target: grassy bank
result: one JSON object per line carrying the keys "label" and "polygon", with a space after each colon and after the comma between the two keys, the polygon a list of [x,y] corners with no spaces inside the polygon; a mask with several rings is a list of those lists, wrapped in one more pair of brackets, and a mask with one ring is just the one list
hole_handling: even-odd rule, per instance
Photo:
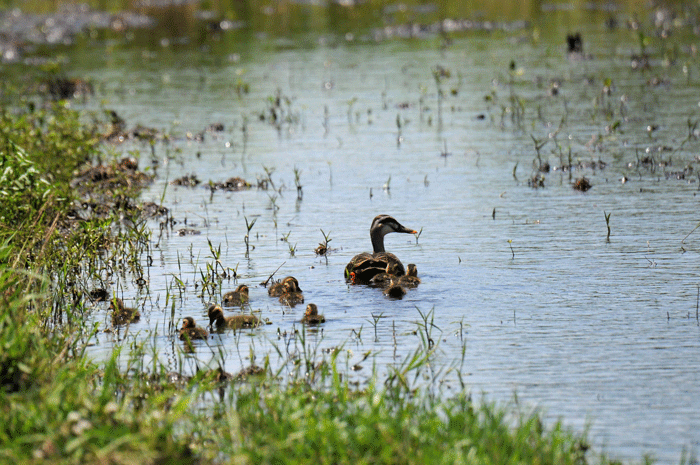
{"label": "grassy bank", "polygon": [[[0,431],[0,462],[9,463],[384,463],[587,464],[587,440],[558,426],[545,427],[539,414],[522,414],[491,405],[473,404],[467,395],[443,399],[415,389],[407,380],[430,361],[435,348],[426,344],[383,385],[370,385],[361,389],[349,386],[337,360],[338,352],[318,355],[299,334],[304,350],[284,367],[265,366],[232,376],[216,370],[201,370],[193,378],[170,372],[157,362],[148,362],[151,346],[138,344],[120,348],[102,365],[84,356],[96,328],[87,323],[98,291],[109,290],[108,275],[126,272],[138,278],[149,232],[144,226],[145,209],[134,203],[140,185],[149,179],[128,163],[106,155],[100,147],[104,126],[80,124],[79,116],[61,103],[31,105],[17,97],[12,106],[4,105],[0,119],[0,171],[4,177],[0,191],[0,405],[3,421]],[[277,375],[284,370],[290,374],[281,381]]]}

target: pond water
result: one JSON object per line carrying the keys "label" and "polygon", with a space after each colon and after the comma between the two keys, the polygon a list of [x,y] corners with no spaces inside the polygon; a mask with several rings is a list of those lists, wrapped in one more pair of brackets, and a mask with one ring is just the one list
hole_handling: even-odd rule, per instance
{"label": "pond water", "polygon": [[[131,125],[154,127],[172,134],[171,142],[150,146],[126,143],[113,149],[120,155],[138,151],[141,165],[158,173],[142,199],[167,205],[177,225],[161,235],[155,221],[149,250],[155,261],[147,267],[148,293],[139,290],[131,278],[115,281],[114,291],[142,307],[143,319],[129,328],[130,337],[154,340],[160,360],[188,372],[213,361],[233,373],[253,362],[286,354],[304,307],[286,308],[258,285],[272,274],[297,277],[307,302],[316,303],[328,322],[305,334],[321,351],[342,345],[349,363],[364,366],[351,376],[363,383],[374,370],[381,379],[421,347],[425,313],[435,320],[430,333],[438,348],[430,367],[443,379],[444,396],[459,390],[458,371],[475,397],[534,406],[579,431],[588,427],[593,444],[615,457],[636,461],[646,452],[663,463],[677,463],[685,451],[696,452],[700,442],[700,331],[698,315],[700,231],[689,235],[698,224],[699,70],[691,25],[675,21],[670,42],[644,15],[648,43],[624,23],[630,17],[612,10],[620,25],[612,29],[601,9],[572,21],[573,8],[541,8],[550,20],[489,30],[473,29],[445,39],[439,35],[375,41],[376,34],[350,36],[327,34],[290,38],[254,35],[239,43],[207,48],[153,38],[153,47],[115,46],[107,41],[71,53],[71,73],[96,81],[96,95],[84,104],[90,110],[113,109]],[[206,326],[209,295],[201,296],[203,275],[214,260],[209,243],[220,250],[220,264],[237,270],[237,280],[224,280],[224,293],[242,282],[250,286],[251,308],[272,323],[256,330],[216,335],[185,354],[173,328],[186,315]],[[389,213],[406,226],[421,231],[420,236],[388,234],[385,246],[405,263],[416,263],[422,283],[400,300],[388,299],[379,290],[345,283],[342,270],[354,254],[370,250],[369,227],[373,216]],[[255,185],[269,176],[274,188],[212,193],[206,184],[240,176]],[[568,54],[565,37],[574,27],[583,34],[583,54]],[[98,357],[109,354],[117,335],[101,333],[92,352]],[[193,173],[204,183],[192,188],[171,185],[170,181]],[[324,232],[331,238],[329,255],[321,258],[314,253]],[[572,188],[572,184],[585,175],[593,187],[585,193]],[[220,122],[225,130],[205,132],[203,141],[186,138]],[[636,70],[631,63],[645,52],[650,67]],[[550,163],[550,172],[538,172],[537,141],[542,162]],[[246,221],[256,220],[249,234],[251,249],[246,255]],[[108,325],[107,308],[99,308],[94,318]],[[201,234],[180,236],[175,231],[187,227]],[[298,200],[294,170],[304,190]]]}

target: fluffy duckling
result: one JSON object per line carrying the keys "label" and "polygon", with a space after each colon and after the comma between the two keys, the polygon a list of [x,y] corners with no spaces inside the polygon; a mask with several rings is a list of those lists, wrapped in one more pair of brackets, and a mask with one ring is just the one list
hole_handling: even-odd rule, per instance
{"label": "fluffy duckling", "polygon": [[179,338],[182,340],[205,339],[208,337],[208,332],[204,328],[197,326],[193,318],[191,317],[184,317],[182,327],[179,333]]}
{"label": "fluffy duckling", "polygon": [[406,275],[402,276],[398,279],[398,284],[410,288],[415,288],[421,283],[421,279],[417,277],[417,269],[415,264],[409,264],[407,267],[407,271]]}
{"label": "fluffy duckling", "polygon": [[300,303],[304,303],[304,299],[303,295],[297,285],[295,280],[293,281],[289,280],[284,285],[283,292],[279,298],[280,303],[292,307]]}
{"label": "fluffy duckling", "polygon": [[217,328],[221,330],[227,328],[231,329],[252,328],[259,326],[261,324],[259,319],[253,315],[248,314],[232,315],[234,316],[225,317],[222,309],[219,305],[213,304],[208,308],[208,313],[210,320],[210,327],[215,323]]}
{"label": "fluffy duckling", "polygon": [[248,285],[242,284],[237,287],[235,291],[229,292],[223,295],[222,301],[225,306],[241,306],[249,302],[249,290]]}
{"label": "fluffy duckling", "polygon": [[401,271],[397,263],[393,262],[388,264],[385,271],[376,275],[370,279],[370,284],[378,287],[385,288],[389,286],[392,280],[399,276]]}
{"label": "fluffy duckling", "polygon": [[299,286],[298,280],[292,276],[288,276],[279,281],[272,285],[268,291],[269,296],[274,297],[280,297],[285,291],[285,284],[292,283],[295,287],[298,292],[302,292]]}
{"label": "fluffy duckling", "polygon": [[111,302],[109,307],[112,312],[112,324],[116,326],[138,321],[140,318],[140,312],[135,308],[126,307],[120,298],[114,298]]}
{"label": "fluffy duckling", "polygon": [[318,310],[316,305],[310,302],[307,306],[304,316],[301,320],[302,323],[309,324],[317,324],[325,322],[325,317],[318,314]]}
{"label": "fluffy duckling", "polygon": [[399,299],[403,297],[406,293],[406,290],[394,280],[389,285],[383,292],[386,296]]}

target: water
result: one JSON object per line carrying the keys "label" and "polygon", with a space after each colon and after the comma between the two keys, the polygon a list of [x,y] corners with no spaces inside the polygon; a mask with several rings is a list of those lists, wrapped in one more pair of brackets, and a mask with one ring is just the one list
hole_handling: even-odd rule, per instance
{"label": "water", "polygon": [[[375,42],[327,36],[299,47],[269,36],[205,54],[195,47],[171,46],[144,52],[136,47],[114,47],[75,55],[76,73],[102,83],[86,106],[114,108],[129,124],[160,128],[175,135],[169,145],[116,147],[117,154],[139,149],[141,166],[156,170],[157,178],[141,197],[169,206],[177,225],[202,231],[198,236],[159,235],[156,221],[150,246],[155,263],[147,268],[150,294],[141,293],[131,281],[118,280],[113,287],[131,303],[143,305],[143,319],[129,329],[133,338],[153,338],[161,361],[188,370],[224,356],[224,368],[232,373],[248,365],[251,346],[258,362],[277,348],[289,351],[290,332],[298,328],[303,306],[286,309],[258,285],[281,265],[276,277],[297,276],[307,302],[316,303],[328,322],[308,335],[322,349],[343,346],[349,365],[363,361],[354,378],[362,383],[375,367],[380,378],[421,346],[421,313],[434,312],[433,339],[439,344],[434,368],[444,370],[444,395],[458,391],[457,369],[477,398],[534,405],[579,431],[588,426],[594,445],[616,457],[635,460],[647,452],[664,464],[677,462],[684,450],[698,451],[700,424],[700,329],[697,318],[699,231],[684,239],[698,223],[698,181],[694,170],[681,179],[664,174],[697,166],[698,132],[686,142],[689,121],[698,121],[697,60],[679,28],[676,62],[663,66],[665,42],[655,42],[650,71],[632,71],[629,57],[640,50],[634,33],[622,28],[607,32],[600,22],[580,23],[589,57],[567,58],[563,33],[532,41],[532,29],[459,35],[444,49],[438,37]],[[205,325],[207,298],[200,298],[201,271],[213,260],[208,241],[221,250],[220,263],[237,270],[238,282],[250,285],[251,307],[273,323],[253,331],[219,334],[186,355],[169,325],[188,315]],[[369,224],[376,214],[389,213],[406,226],[422,231],[419,238],[397,234],[386,236],[386,248],[407,263],[416,263],[423,283],[401,300],[389,300],[376,289],[346,285],[342,271],[353,254],[370,250]],[[204,183],[240,176],[254,184],[269,170],[276,189],[211,193],[207,187],[185,188],[168,185],[173,179],[195,173]],[[545,188],[529,187],[537,152],[532,137],[544,142],[540,155],[556,169],[567,163],[570,148],[574,163],[604,161],[605,169],[585,167],[545,172]],[[92,354],[98,358],[109,353],[116,335],[102,333]],[[226,130],[207,134],[201,143],[184,137],[220,121]],[[287,120],[277,126],[270,122],[270,108],[277,94]],[[331,239],[328,259],[314,255],[324,231]],[[585,175],[594,187],[584,194],[573,189],[570,183]],[[246,219],[256,221],[249,236],[253,250],[245,256]],[[440,81],[441,102],[433,73],[438,65],[451,73]],[[304,199],[297,200],[294,169],[299,169]],[[525,113],[519,125],[511,95],[520,100]],[[107,324],[109,315],[100,307],[94,317]],[[236,87],[248,82],[251,92],[239,96]],[[610,213],[611,236],[608,243],[605,213]],[[607,78],[612,79],[612,94],[604,93]],[[551,95],[552,82],[558,83],[559,95]],[[185,283],[181,298],[175,277]],[[606,132],[617,120],[620,129]],[[222,291],[236,288],[231,280]],[[654,163],[639,162],[651,155]]]}

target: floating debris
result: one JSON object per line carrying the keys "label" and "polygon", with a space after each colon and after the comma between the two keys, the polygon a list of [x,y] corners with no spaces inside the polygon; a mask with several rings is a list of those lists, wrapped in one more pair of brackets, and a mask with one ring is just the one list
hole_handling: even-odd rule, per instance
{"label": "floating debris", "polygon": [[201,182],[196,175],[192,174],[193,175],[187,175],[177,179],[173,180],[170,184],[172,185],[190,187],[194,187],[200,184]]}
{"label": "floating debris", "polygon": [[201,231],[189,228],[182,228],[177,231],[178,236],[186,236],[197,235],[201,234]]}
{"label": "floating debris", "polygon": [[245,190],[250,188],[251,184],[239,177],[234,177],[220,183],[214,183],[210,181],[209,185],[211,190],[237,191]]}
{"label": "floating debris", "polygon": [[589,181],[586,177],[582,177],[582,178],[577,179],[573,186],[574,189],[582,192],[586,192],[587,191],[592,187]]}

